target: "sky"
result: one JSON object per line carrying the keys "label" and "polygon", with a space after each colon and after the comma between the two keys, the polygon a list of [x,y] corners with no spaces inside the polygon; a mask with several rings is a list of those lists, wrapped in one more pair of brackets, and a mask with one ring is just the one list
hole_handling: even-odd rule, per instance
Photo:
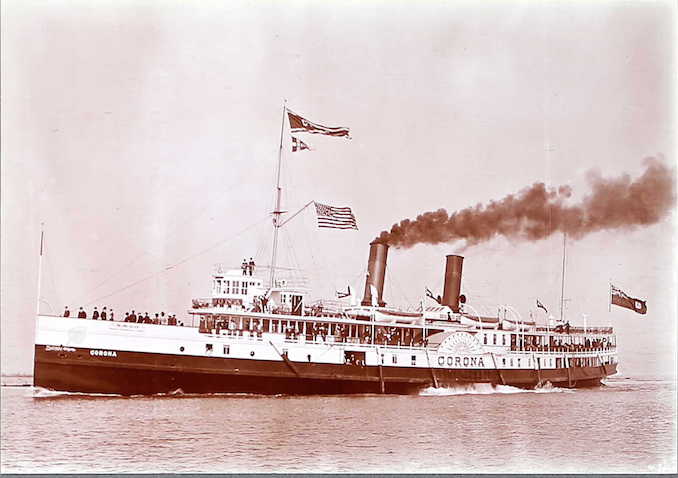
{"label": "sky", "polygon": [[[589,172],[596,169],[603,177],[640,176],[649,155],[675,166],[675,8],[670,2],[413,2],[312,2],[58,1],[6,0],[2,2],[1,373],[31,373],[38,284],[40,229],[46,231],[39,306],[42,313],[60,313],[65,308],[113,306],[118,316],[131,309],[185,315],[192,298],[209,296],[212,269],[215,262],[238,267],[244,256],[269,265],[272,239],[271,219],[283,104],[314,122],[351,128],[351,140],[312,135],[303,138],[314,150],[291,154],[288,130],[284,131],[282,165],[283,209],[293,212],[311,200],[353,208],[359,231],[318,230],[308,208],[281,230],[280,265],[300,269],[312,282],[312,297],[327,297],[348,284],[362,292],[369,242],[395,222],[444,207],[450,212],[505,197],[538,182],[573,187],[573,202],[587,194]],[[565,317],[575,324],[613,325],[618,335],[620,374],[630,377],[676,377],[676,208],[658,223],[647,227],[601,231],[566,244]],[[563,251],[562,235],[530,243],[499,238],[462,250],[465,257],[462,289],[475,309],[488,312],[508,303],[524,317],[544,317],[534,306],[537,298],[559,316]],[[418,304],[426,286],[441,294],[445,255],[461,251],[461,244],[422,245],[390,250],[384,297],[391,304]],[[647,316],[609,305],[609,282],[648,302]]]}

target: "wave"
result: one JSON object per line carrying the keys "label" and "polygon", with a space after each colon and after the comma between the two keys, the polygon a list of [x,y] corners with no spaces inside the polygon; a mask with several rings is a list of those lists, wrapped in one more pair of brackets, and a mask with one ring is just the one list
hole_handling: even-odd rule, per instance
{"label": "wave", "polygon": [[73,396],[78,397],[123,397],[122,395],[116,394],[95,393],[79,392],[58,391],[34,386],[29,391],[28,396],[35,398],[52,398]]}
{"label": "wave", "polygon": [[570,389],[555,387],[549,382],[545,382],[543,385],[530,389],[526,389],[505,385],[495,385],[488,383],[475,383],[461,384],[438,388],[433,387],[429,387],[423,390],[418,394],[421,396],[443,396],[466,395],[481,395],[504,394],[535,393],[573,393],[574,391]]}

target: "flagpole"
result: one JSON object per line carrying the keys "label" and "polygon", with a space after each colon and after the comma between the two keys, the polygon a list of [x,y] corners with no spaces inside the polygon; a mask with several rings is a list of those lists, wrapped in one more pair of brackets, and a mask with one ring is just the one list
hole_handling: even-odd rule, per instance
{"label": "flagpole", "polygon": [[44,223],[41,224],[40,249],[38,274],[37,293],[36,315],[40,315],[41,288],[42,264],[43,255],[44,233]]}
{"label": "flagpole", "polygon": [[281,173],[281,162],[283,143],[284,126],[286,109],[286,99],[284,100],[281,124],[281,128],[279,148],[277,168],[276,195],[276,202],[275,209],[273,212],[273,223],[274,229],[270,278],[270,288],[273,289],[275,278],[275,271],[277,250],[278,236],[280,226],[281,204],[281,197],[282,191],[280,183]]}
{"label": "flagpole", "polygon": [[561,298],[560,311],[560,315],[561,323],[564,319],[563,315],[564,313],[564,281],[565,277],[566,251],[566,234],[564,231],[563,236],[563,255],[562,266],[561,289]]}

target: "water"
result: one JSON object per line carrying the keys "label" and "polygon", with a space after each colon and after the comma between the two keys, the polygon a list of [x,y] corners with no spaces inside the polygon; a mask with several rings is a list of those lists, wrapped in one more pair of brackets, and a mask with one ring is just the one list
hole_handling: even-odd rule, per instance
{"label": "water", "polygon": [[676,472],[676,388],[673,382],[629,380],[614,380],[598,389],[572,391],[549,387],[527,392],[509,387],[480,385],[441,390],[430,389],[417,396],[378,396],[267,397],[244,395],[125,397],[54,393],[29,387],[2,387],[1,472],[451,472],[588,472]]}

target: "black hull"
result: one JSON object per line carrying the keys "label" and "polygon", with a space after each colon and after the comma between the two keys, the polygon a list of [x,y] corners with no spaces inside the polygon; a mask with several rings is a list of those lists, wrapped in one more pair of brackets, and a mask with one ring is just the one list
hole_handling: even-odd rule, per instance
{"label": "black hull", "polygon": [[374,393],[411,394],[432,386],[444,387],[472,383],[487,383],[525,388],[532,388],[547,381],[558,387],[589,387],[599,385],[601,379],[616,372],[616,365],[548,370],[486,370],[407,368],[327,364],[236,359],[125,352],[116,352],[116,356],[94,356],[89,349],[46,350],[44,346],[35,346],[34,385],[53,390],[73,392],[130,395],[147,395],[173,392],[179,389],[185,393],[241,393],[302,395]]}

